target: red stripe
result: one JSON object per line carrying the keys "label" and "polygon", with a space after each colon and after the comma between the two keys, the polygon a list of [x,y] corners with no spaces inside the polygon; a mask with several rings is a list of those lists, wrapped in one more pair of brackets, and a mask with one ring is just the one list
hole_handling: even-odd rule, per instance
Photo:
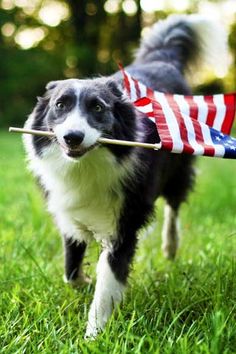
{"label": "red stripe", "polygon": [[126,90],[127,94],[129,97],[130,99],[131,97],[131,93],[130,82],[128,77],[122,65],[119,63],[118,65],[120,70],[123,75],[124,81],[124,87]]}
{"label": "red stripe", "polygon": [[144,97],[142,98],[141,98],[134,102],[134,105],[138,107],[142,107],[147,105],[151,103],[151,100],[149,98],[145,97]]}
{"label": "red stripe", "polygon": [[221,130],[223,133],[229,135],[231,131],[235,115],[236,109],[236,94],[225,94],[224,97],[224,102],[226,106],[226,110],[224,122],[223,122]]}
{"label": "red stripe", "polygon": [[131,97],[131,91],[130,82],[128,77],[125,72],[126,71],[123,71],[124,79],[124,86],[126,90],[129,97],[130,99]]}
{"label": "red stripe", "polygon": [[[151,98],[144,97],[139,99],[134,102],[133,103],[135,107],[137,107],[138,110],[145,114],[149,117],[154,117],[153,106],[149,104],[151,104],[152,103],[150,99]],[[148,112],[146,108],[144,113],[141,107],[148,107],[146,106],[150,105],[149,109],[151,110],[149,111]]]}
{"label": "red stripe", "polygon": [[205,144],[204,139],[202,132],[201,125],[200,125],[198,120],[199,116],[199,109],[197,103],[194,101],[193,96],[184,96],[185,99],[189,106],[189,115],[192,120],[193,126],[194,129],[196,142],[200,145],[204,147],[204,155],[209,156],[214,156],[215,152],[215,151],[214,147],[210,146]]}
{"label": "red stripe", "polygon": [[208,111],[207,119],[206,120],[206,124],[211,127],[213,127],[215,118],[216,116],[216,108],[215,104],[213,100],[213,96],[203,96],[206,103],[207,103]]}
{"label": "red stripe", "polygon": [[184,96],[184,98],[188,104],[189,106],[189,113],[190,117],[194,119],[198,119],[199,113],[199,109],[197,103],[194,101],[193,96]]}
{"label": "red stripe", "polygon": [[165,150],[172,151],[173,147],[173,142],[163,111],[161,105],[155,100],[154,93],[151,89],[147,88],[147,95],[152,101],[153,107],[153,111],[155,119],[157,130],[161,140],[162,148]]}
{"label": "red stripe", "polygon": [[[129,79],[129,77],[124,70],[122,66],[120,66],[124,79],[124,87],[129,97],[131,98],[131,79],[134,82],[135,92],[137,100],[133,103],[137,107],[144,107],[152,102],[153,111],[147,113],[147,117],[155,117],[156,126],[161,140],[163,149],[171,151],[173,150],[173,139],[170,132],[168,124],[161,105],[155,99],[153,90],[147,88],[147,96],[140,99],[141,93],[139,82],[133,78]],[[203,147],[205,156],[215,156],[215,151],[214,146],[204,144],[204,136],[202,132],[203,127],[199,121],[199,110],[202,110],[194,100],[193,96],[184,96],[185,99],[189,107],[189,118],[192,119],[196,142]],[[174,96],[166,94],[166,98],[170,108],[173,112],[180,132],[180,136],[183,143],[183,153],[194,154],[194,148],[188,140],[188,136],[187,125],[183,116],[180,108],[178,105],[178,101],[175,101]],[[236,94],[224,95],[224,102],[226,109],[225,116],[222,125],[221,131],[226,134],[229,134],[231,130],[236,110]],[[206,121],[207,126],[213,128],[217,112],[217,107],[214,101],[214,96],[203,96],[205,102],[206,102],[208,111]]]}
{"label": "red stripe", "polygon": [[166,94],[165,96],[166,96],[168,103],[174,114],[179,128],[181,139],[183,143],[183,151],[184,153],[193,154],[194,152],[194,150],[190,143],[188,139],[188,132],[185,123],[178,105],[175,100],[173,95]]}
{"label": "red stripe", "polygon": [[139,99],[141,97],[141,93],[139,85],[139,82],[135,79],[133,79],[135,87],[137,99]]}
{"label": "red stripe", "polygon": [[[198,120],[194,119],[192,119],[193,126],[194,128],[195,136],[197,143],[203,146],[204,147],[204,151],[203,155],[208,156],[214,156],[215,152],[215,151],[214,147],[210,145],[206,145],[204,141],[204,138],[202,132],[201,125]],[[204,124],[203,122],[202,124]]]}

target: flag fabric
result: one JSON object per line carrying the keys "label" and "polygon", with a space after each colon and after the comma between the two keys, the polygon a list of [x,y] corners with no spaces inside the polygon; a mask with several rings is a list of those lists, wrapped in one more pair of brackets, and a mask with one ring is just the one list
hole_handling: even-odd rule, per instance
{"label": "flag fabric", "polygon": [[236,139],[229,136],[234,120],[236,108],[236,93],[228,94],[222,94],[203,96],[188,96],[176,94],[168,94],[152,90],[144,85],[133,77],[123,69],[121,69],[124,77],[124,87],[128,96],[134,104],[136,108],[147,115],[156,125],[161,141],[162,149],[170,151],[174,153],[182,153],[229,158],[236,158]]}

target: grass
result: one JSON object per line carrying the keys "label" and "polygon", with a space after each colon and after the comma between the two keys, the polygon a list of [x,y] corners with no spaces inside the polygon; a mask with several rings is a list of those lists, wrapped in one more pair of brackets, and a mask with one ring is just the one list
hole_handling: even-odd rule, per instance
{"label": "grass", "polygon": [[[164,259],[160,250],[160,234],[162,219],[162,200],[157,207],[158,226],[152,234],[140,236],[140,245],[136,255],[125,302],[121,308],[114,314],[105,331],[94,342],[85,342],[83,338],[88,310],[94,290],[94,285],[82,287],[79,291],[64,285],[62,280],[63,266],[63,256],[60,238],[46,210],[40,194],[32,177],[27,171],[20,137],[1,132],[0,137],[0,289],[1,296],[0,337],[0,351],[5,354],[12,353],[145,353],[214,353],[236,353],[236,262],[235,258],[236,244],[236,161],[202,158],[198,160],[198,180],[195,190],[181,211],[182,229],[182,242],[176,262],[170,263]],[[99,250],[97,245],[92,245],[85,261],[85,270],[94,277],[94,270]]]}

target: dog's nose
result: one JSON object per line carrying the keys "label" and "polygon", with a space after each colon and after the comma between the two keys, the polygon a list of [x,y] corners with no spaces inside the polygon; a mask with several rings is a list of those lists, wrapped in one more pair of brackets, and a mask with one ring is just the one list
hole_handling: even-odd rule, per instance
{"label": "dog's nose", "polygon": [[75,147],[81,144],[84,138],[85,134],[83,132],[79,131],[69,131],[63,138],[67,145],[71,147]]}

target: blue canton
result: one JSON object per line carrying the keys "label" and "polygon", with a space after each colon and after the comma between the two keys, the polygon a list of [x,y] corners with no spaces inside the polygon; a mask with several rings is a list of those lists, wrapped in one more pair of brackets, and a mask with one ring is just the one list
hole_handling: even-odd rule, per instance
{"label": "blue canton", "polygon": [[216,145],[220,145],[224,148],[225,152],[223,157],[226,158],[236,159],[236,138],[231,137],[220,132],[212,128],[210,128],[211,137],[214,144]]}

